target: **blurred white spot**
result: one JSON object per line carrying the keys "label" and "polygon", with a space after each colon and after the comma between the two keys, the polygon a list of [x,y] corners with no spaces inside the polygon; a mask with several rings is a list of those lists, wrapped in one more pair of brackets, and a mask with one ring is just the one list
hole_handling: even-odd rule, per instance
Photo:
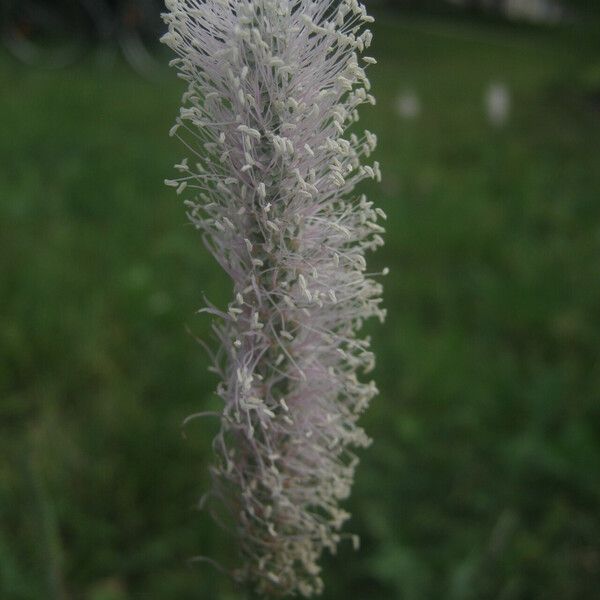
{"label": "blurred white spot", "polygon": [[[480,0],[479,6],[487,10],[497,12],[504,14],[507,18],[515,20],[525,20],[537,23],[543,23],[554,24],[560,22],[565,16],[565,10],[557,0]],[[461,7],[465,7],[473,3],[467,0],[446,0],[450,3]]]}
{"label": "blurred white spot", "polygon": [[489,85],[485,94],[485,104],[488,117],[490,122],[495,126],[500,126],[504,125],[510,116],[511,100],[509,89],[505,84],[496,82]]}
{"label": "blurred white spot", "polygon": [[563,11],[559,5],[551,0],[507,0],[504,9],[507,16],[513,19],[522,19],[540,23],[557,23],[563,18]]}
{"label": "blurred white spot", "polygon": [[421,104],[419,98],[413,90],[407,90],[399,95],[396,100],[396,111],[399,116],[405,119],[413,119],[419,116],[421,112]]}

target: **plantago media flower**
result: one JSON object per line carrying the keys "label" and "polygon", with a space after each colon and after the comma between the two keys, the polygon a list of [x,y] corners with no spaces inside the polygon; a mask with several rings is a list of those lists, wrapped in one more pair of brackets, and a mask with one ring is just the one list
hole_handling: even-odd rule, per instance
{"label": "plantago media flower", "polygon": [[217,391],[223,402],[221,429],[214,442],[217,459],[212,471],[211,500],[228,511],[244,561],[237,577],[254,585],[258,592],[279,595],[298,593],[308,597],[323,590],[318,560],[324,548],[334,552],[341,537],[339,531],[349,516],[338,504],[349,495],[357,460],[350,448],[370,443],[356,421],[377,391],[373,382],[362,383],[356,372],[372,370],[374,362],[368,340],[356,336],[366,318],[383,316],[380,285],[366,271],[365,252],[381,245],[383,211],[352,190],[364,178],[380,179],[379,164],[360,164],[375,149],[376,135],[348,133],[348,128],[358,120],[357,107],[364,102],[374,104],[363,65],[376,62],[371,58],[357,56],[370,45],[372,34],[362,26],[372,20],[355,0],[166,0],[168,32],[163,39],[179,57],[172,61],[188,85],[172,134],[181,138],[190,155],[175,166],[181,176],[166,183],[185,196],[190,220],[202,234],[207,247],[232,280],[232,300],[224,311],[210,305],[204,310],[218,317],[214,330],[219,342],[214,368],[221,378]]}

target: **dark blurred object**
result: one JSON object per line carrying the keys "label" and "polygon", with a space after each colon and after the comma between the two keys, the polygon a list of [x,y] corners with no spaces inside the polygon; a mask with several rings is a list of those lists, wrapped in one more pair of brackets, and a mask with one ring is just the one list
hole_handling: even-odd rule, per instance
{"label": "dark blurred object", "polygon": [[61,68],[73,63],[88,49],[93,32],[105,29],[106,21],[102,10],[98,10],[99,5],[87,0],[61,0],[54,2],[45,2],[41,0],[8,0],[3,10],[2,19],[2,40],[7,49],[19,60],[27,64],[51,68]]}
{"label": "dark blurred object", "polygon": [[51,2],[44,0],[7,0],[2,11],[2,24],[1,33],[3,43],[15,58],[28,65],[47,68],[63,68],[75,62],[88,52],[93,44],[114,44],[119,46],[130,65],[141,74],[153,78],[163,66],[158,50],[158,41],[164,30],[160,14],[164,6],[160,0],[55,0]]}
{"label": "dark blurred object", "polygon": [[119,8],[116,12],[119,32],[119,43],[124,56],[132,67],[141,74],[152,77],[163,67],[164,61],[160,59],[159,40],[166,28],[160,16],[165,4],[160,0],[125,0],[117,3]]}

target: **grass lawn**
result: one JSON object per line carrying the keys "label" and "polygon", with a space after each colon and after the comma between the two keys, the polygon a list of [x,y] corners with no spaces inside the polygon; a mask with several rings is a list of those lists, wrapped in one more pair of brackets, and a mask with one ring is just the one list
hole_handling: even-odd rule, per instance
{"label": "grass lawn", "polygon": [[[376,443],[364,453],[349,508],[354,516],[346,529],[360,533],[364,545],[358,554],[345,547],[325,564],[326,599],[387,600],[594,599],[600,584],[600,109],[587,85],[600,64],[600,52],[589,34],[385,15],[376,24],[371,78],[378,107],[364,109],[362,124],[378,134],[384,184],[366,189],[388,214],[387,246],[371,259],[374,267],[390,266],[384,299],[390,315],[385,326],[369,324],[378,361],[376,376],[381,393],[362,422]],[[10,600],[240,599],[228,582],[205,566],[189,567],[185,560],[199,553],[230,562],[234,555],[231,543],[194,504],[206,485],[214,423],[192,422],[181,435],[182,418],[216,403],[204,353],[193,338],[209,336],[209,319],[195,314],[204,293],[218,304],[229,299],[228,283],[185,218],[179,199],[162,183],[183,150],[166,135],[178,108],[182,84],[172,73],[160,84],[145,83],[120,63],[108,70],[90,61],[60,73],[26,70],[2,55],[0,59],[0,410],[0,597]],[[504,129],[488,124],[482,96],[491,81],[503,81],[512,92],[512,115]],[[422,106],[419,118],[404,120],[395,111],[398,94],[416,89]]]}

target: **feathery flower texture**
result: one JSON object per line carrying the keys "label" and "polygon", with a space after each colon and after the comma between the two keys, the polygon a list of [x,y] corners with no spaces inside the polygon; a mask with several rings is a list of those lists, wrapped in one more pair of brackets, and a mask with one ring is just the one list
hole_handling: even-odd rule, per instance
{"label": "feathery flower texture", "polygon": [[[219,342],[213,367],[221,379],[216,391],[224,403],[220,432],[213,443],[217,462],[211,469],[212,483],[208,501],[225,510],[233,526],[243,561],[235,576],[253,585],[260,594],[310,596],[323,590],[318,559],[325,548],[335,553],[342,525],[350,516],[338,504],[349,495],[357,460],[351,448],[369,445],[369,439],[356,421],[377,391],[374,382],[361,383],[356,372],[369,372],[375,362],[367,340],[357,336],[366,317],[385,317],[381,304],[381,287],[366,270],[365,252],[383,244],[379,221],[385,213],[352,189],[362,178],[380,179],[379,164],[361,165],[361,157],[368,157],[376,145],[376,135],[347,133],[350,125],[358,120],[357,106],[375,102],[357,55],[370,45],[372,35],[363,25],[373,20],[356,0],[166,0],[168,32],[163,39],[178,55],[172,62],[189,85],[172,134],[180,138],[194,157],[175,166],[181,176],[166,183],[186,194],[189,219],[203,235],[206,246],[233,281],[233,299],[225,312],[209,304],[204,310],[218,317],[213,327]],[[375,63],[374,58],[362,57],[363,64]]]}

